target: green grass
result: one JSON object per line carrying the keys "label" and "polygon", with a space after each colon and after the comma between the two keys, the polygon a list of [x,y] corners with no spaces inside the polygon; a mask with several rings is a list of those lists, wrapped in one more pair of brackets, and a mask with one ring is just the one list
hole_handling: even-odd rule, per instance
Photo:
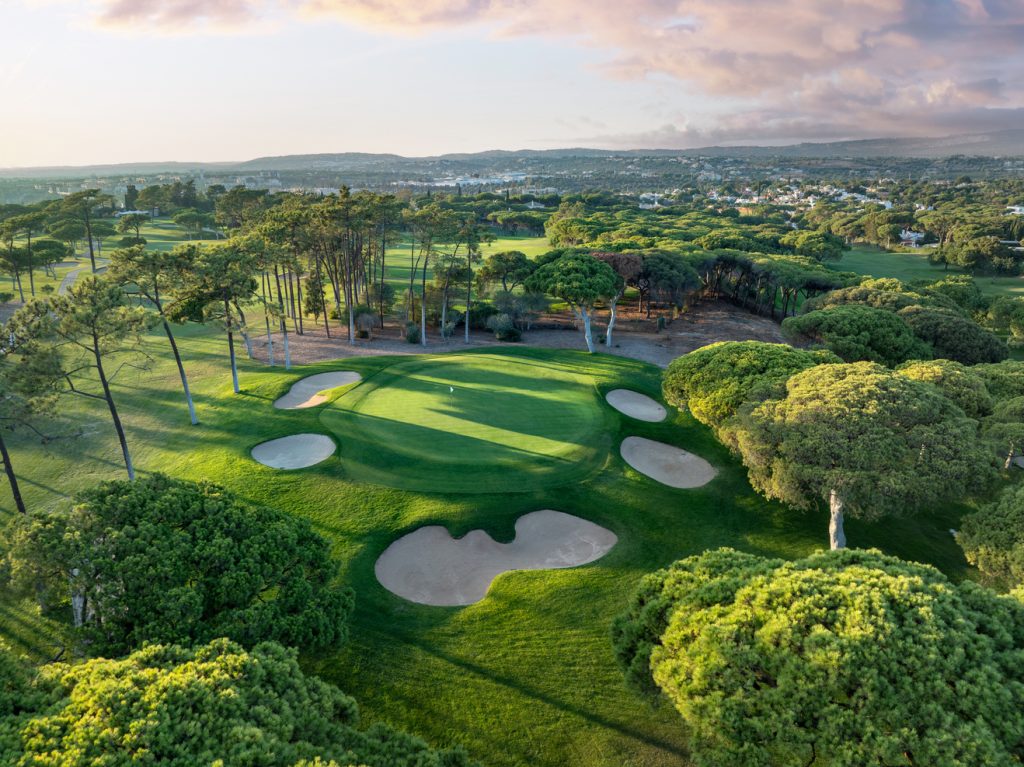
{"label": "green grass", "polygon": [[[873,245],[855,244],[850,251],[845,252],[841,260],[832,264],[833,268],[842,271],[848,271],[880,278],[895,278],[905,281],[924,279],[934,281],[950,274],[963,273],[954,267],[948,269],[929,263],[926,249],[919,252],[890,252]],[[1024,276],[1011,276],[1001,277],[979,276],[975,281],[982,292],[991,296],[1024,296]]]}
{"label": "green grass", "polygon": [[[388,720],[439,745],[460,742],[489,766],[641,767],[686,764],[686,740],[678,717],[667,705],[654,709],[625,687],[608,639],[610,626],[643,575],[679,558],[721,545],[790,559],[826,547],[826,513],[796,513],[753,494],[741,466],[691,417],[674,412],[664,424],[649,424],[629,419],[602,403],[604,392],[624,386],[659,398],[660,370],[620,357],[517,347],[461,356],[446,376],[484,375],[490,379],[468,404],[477,409],[488,403],[486,388],[521,370],[515,382],[538,398],[547,390],[539,381],[550,373],[559,400],[587,402],[601,424],[595,471],[558,486],[535,485],[504,493],[497,487],[518,475],[516,467],[496,471],[498,486],[479,480],[474,492],[424,492],[363,482],[352,466],[343,429],[339,455],[308,469],[282,473],[254,463],[248,450],[264,440],[301,432],[322,432],[362,388],[380,392],[379,413],[404,406],[400,389],[386,398],[381,383],[397,372],[433,376],[434,358],[361,358],[284,372],[241,361],[242,394],[232,395],[223,336],[211,329],[189,326],[179,333],[202,424],[191,428],[165,338],[155,333],[144,343],[155,364],[147,373],[124,368],[113,386],[140,473],[163,471],[179,477],[216,480],[248,498],[308,519],[332,542],[339,574],[358,594],[349,643],[336,651],[303,657],[305,667],[342,687],[361,702],[364,721]],[[503,573],[482,602],[461,609],[418,606],[388,593],[374,578],[373,562],[393,540],[425,524],[443,524],[456,536],[478,528],[503,541],[512,540],[517,517],[547,507],[587,518],[613,531],[620,541],[604,559],[576,569]],[[48,429],[68,436],[42,445],[21,434],[11,445],[28,504],[43,509],[67,502],[68,495],[101,480],[125,476],[104,403],[74,397],[66,401],[66,424]],[[965,562],[947,529],[957,527],[962,508],[948,506],[918,517],[869,524],[850,519],[847,529],[851,545],[878,547],[905,558],[933,563],[957,579],[965,576]],[[617,445],[631,434],[682,446],[710,460],[721,471],[706,488],[672,490],[634,472],[618,457]],[[65,629],[60,616],[40,616],[31,603],[0,598],[0,635],[33,658],[51,659]],[[304,410],[280,411],[271,404],[302,376],[337,369],[357,370],[366,383],[334,392],[331,403]],[[488,415],[492,423],[529,437],[529,430],[541,427],[568,441],[584,439],[561,425],[538,424],[506,414]],[[432,417],[458,445],[443,396],[421,399],[416,417]],[[401,445],[366,442],[359,449],[370,464],[375,451],[430,449],[433,437]],[[14,513],[5,484],[0,489],[0,510]],[[450,470],[453,482],[473,468],[464,461]]]}
{"label": "green grass", "polygon": [[609,448],[604,408],[599,405],[594,379],[574,373],[565,366],[500,354],[474,354],[419,358],[392,365],[336,400],[323,414],[320,421],[340,438],[342,461],[349,476],[366,482],[425,492],[476,493],[484,486],[491,492],[524,492],[581,480],[601,467]]}
{"label": "green grass", "polygon": [[[408,288],[410,272],[412,264],[410,258],[410,241],[406,238],[402,242],[387,249],[385,256],[385,279],[394,284],[398,292]],[[521,251],[528,257],[533,259],[552,249],[546,237],[517,237],[501,237],[481,247],[481,254],[484,258],[495,253],[511,250]],[[420,271],[416,272],[413,289],[419,290]],[[433,281],[433,265],[428,270],[428,282]]]}

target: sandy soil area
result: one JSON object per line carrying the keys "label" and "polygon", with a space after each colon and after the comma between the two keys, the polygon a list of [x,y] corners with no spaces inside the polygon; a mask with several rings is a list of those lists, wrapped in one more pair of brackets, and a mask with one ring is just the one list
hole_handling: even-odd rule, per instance
{"label": "sandy soil area", "polygon": [[[751,340],[785,343],[779,324],[768,318],[755,315],[723,302],[710,302],[695,307],[672,323],[661,333],[630,330],[628,323],[618,324],[612,348],[599,346],[598,351],[636,359],[665,367],[674,359],[693,350],[718,341]],[[495,341],[491,332],[473,331],[467,347],[461,333],[445,342],[429,331],[427,347],[407,343],[400,337],[398,327],[390,326],[384,329],[372,340],[358,340],[350,345],[343,330],[332,323],[331,338],[327,338],[323,327],[307,322],[304,335],[289,334],[292,363],[301,364],[351,357],[382,355],[461,352],[468,348],[517,345]],[[586,350],[582,334],[570,328],[533,330],[524,334],[524,343],[541,347]],[[256,359],[267,362],[267,340],[265,335],[253,335],[252,340]],[[273,336],[276,351],[280,349],[281,340],[277,332]],[[637,323],[637,327],[646,327],[649,323]]]}
{"label": "sandy soil area", "polygon": [[335,452],[336,446],[333,440],[328,436],[319,434],[296,434],[262,443],[252,448],[251,455],[257,461],[272,468],[281,469],[298,469],[314,465],[327,459]]}
{"label": "sandy soil area", "polygon": [[423,527],[396,540],[381,554],[375,565],[375,574],[382,585],[396,595],[417,603],[438,606],[465,606],[484,599],[492,580],[505,571],[568,568],[594,561],[605,555],[617,543],[617,537],[609,530],[583,519],[554,510],[542,510],[522,515],[515,524],[516,538],[509,544],[496,543],[485,531],[475,530],[455,540],[444,526]]}
{"label": "sandy soil area", "polygon": [[606,401],[616,410],[632,418],[647,422],[661,422],[667,417],[667,411],[662,405],[653,399],[640,393],[624,389],[616,389],[606,393]]}
{"label": "sandy soil area", "polygon": [[620,450],[623,459],[635,470],[663,484],[680,489],[689,489],[703,486],[712,480],[717,474],[716,469],[704,459],[674,446],[640,437],[630,436],[623,441]]}
{"label": "sandy soil area", "polygon": [[355,383],[361,380],[361,374],[350,371],[334,371],[309,376],[296,382],[287,393],[274,402],[274,407],[281,409],[300,409],[312,407],[321,404],[328,398],[322,393],[331,389]]}

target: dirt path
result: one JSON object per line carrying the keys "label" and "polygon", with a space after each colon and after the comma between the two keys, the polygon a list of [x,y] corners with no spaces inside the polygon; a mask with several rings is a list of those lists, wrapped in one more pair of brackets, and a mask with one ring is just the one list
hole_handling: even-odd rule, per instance
{"label": "dirt path", "polygon": [[[70,271],[65,275],[60,284],[57,291],[58,295],[65,295],[78,278],[83,271],[89,271],[92,267],[87,264]],[[102,274],[106,271],[107,266],[97,266],[96,275]],[[98,263],[105,259],[96,259]]]}
{"label": "dirt path", "polygon": [[[696,307],[659,333],[633,331],[626,327],[618,327],[613,348],[599,346],[598,351],[641,360],[664,368],[674,359],[698,348],[721,341],[756,340],[777,343],[785,343],[779,324],[767,318],[754,315],[725,303],[713,302]],[[373,341],[357,340],[355,344],[349,344],[344,330],[332,325],[330,340],[326,336],[322,326],[316,327],[307,321],[305,335],[289,334],[292,363],[301,364],[352,357],[385,355],[459,352],[471,348],[515,345],[496,342],[490,332],[473,331],[469,345],[464,343],[461,335],[446,342],[428,334],[428,346],[412,345],[398,337],[399,329],[387,327]],[[541,329],[524,333],[523,344],[541,347],[586,350],[582,334],[570,329]],[[267,340],[265,334],[252,336],[255,357],[263,362],[267,361]],[[274,332],[275,358],[280,358],[281,334]]]}

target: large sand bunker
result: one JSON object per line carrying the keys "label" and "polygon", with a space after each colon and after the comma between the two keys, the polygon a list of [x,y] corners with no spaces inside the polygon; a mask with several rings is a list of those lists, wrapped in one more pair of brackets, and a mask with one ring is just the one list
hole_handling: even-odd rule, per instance
{"label": "large sand bunker", "polygon": [[375,565],[375,575],[383,586],[396,595],[417,603],[438,606],[459,606],[471,604],[483,599],[493,579],[505,571],[568,568],[594,561],[605,555],[617,542],[615,534],[601,526],[571,515],[551,510],[542,510],[523,515],[515,523],[515,539],[509,544],[496,543],[484,530],[473,530],[460,539],[453,539],[447,529],[441,526],[423,527],[396,540],[381,554]]}
{"label": "large sand bunker", "polygon": [[661,483],[672,487],[686,489],[700,487],[711,481],[717,474],[716,469],[704,459],[677,447],[640,437],[630,436],[623,441],[620,450],[623,459],[635,470]]}
{"label": "large sand bunker", "polygon": [[616,389],[608,392],[605,399],[613,408],[630,417],[639,420],[649,422],[661,422],[667,417],[667,411],[663,406],[652,398],[634,391],[623,389]]}
{"label": "large sand bunker", "polygon": [[328,459],[335,451],[335,443],[330,437],[319,434],[297,434],[262,443],[252,448],[251,455],[257,461],[272,468],[281,469],[298,469],[314,465]]}
{"label": "large sand bunker", "polygon": [[302,409],[316,406],[326,401],[327,397],[320,392],[355,383],[361,380],[361,374],[350,371],[335,371],[312,375],[297,381],[287,393],[274,402],[274,407],[281,409]]}

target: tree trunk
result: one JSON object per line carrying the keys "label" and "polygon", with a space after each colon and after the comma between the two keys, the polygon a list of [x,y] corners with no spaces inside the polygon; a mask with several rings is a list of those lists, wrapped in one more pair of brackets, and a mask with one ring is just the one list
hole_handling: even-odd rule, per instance
{"label": "tree trunk", "polygon": [[265,331],[267,339],[268,349],[268,362],[269,366],[274,366],[274,350],[270,324],[269,320],[268,303],[269,300],[267,292],[267,287],[269,279],[265,270],[261,276],[261,285],[263,293],[263,300],[265,320]]}
{"label": "tree trunk", "polygon": [[466,344],[470,344],[470,314],[471,296],[473,276],[472,263],[472,252],[467,261],[468,271],[465,316],[464,315],[465,330],[464,340]]}
{"label": "tree trunk", "polygon": [[193,425],[197,425],[198,421],[190,389],[179,351],[168,322],[165,317],[163,320],[163,326],[171,347],[178,369],[179,374],[183,387],[187,402],[191,423]]}
{"label": "tree trunk", "polygon": [[426,318],[425,299],[426,295],[425,290],[427,269],[429,260],[429,253],[424,260],[422,273],[421,288],[421,346],[427,347],[426,326]]}
{"label": "tree trunk", "polygon": [[0,430],[0,459],[2,459],[17,511],[23,514],[27,513],[26,507],[20,492],[19,484],[12,465],[10,456],[3,437],[2,430]]}
{"label": "tree trunk", "polygon": [[315,258],[316,273],[320,291],[319,299],[322,306],[322,310],[324,317],[325,334],[328,339],[331,337],[330,334],[329,323],[327,313],[327,305],[322,277],[321,262],[318,254]]}
{"label": "tree trunk", "polygon": [[610,348],[612,345],[612,336],[617,316],[617,302],[622,296],[621,292],[615,295],[610,303],[609,312],[609,320],[607,325],[605,345]]}
{"label": "tree trunk", "polygon": [[585,340],[589,352],[594,354],[594,349],[591,324],[591,316],[589,310],[582,307],[577,311],[583,322]]}
{"label": "tree trunk", "polygon": [[92,273],[95,274],[97,270],[95,257],[94,244],[92,233],[91,224],[86,220],[86,230],[89,254],[90,258]]}
{"label": "tree trunk", "polygon": [[831,549],[834,550],[846,548],[846,538],[844,530],[844,519],[843,515],[844,503],[835,489],[830,491],[829,499],[830,511],[829,536]]}
{"label": "tree trunk", "polygon": [[283,341],[285,360],[285,367],[286,371],[291,369],[290,349],[286,317],[285,312],[284,298],[281,291],[281,284],[278,265],[274,264],[274,274],[277,287],[277,297],[280,313],[280,325],[283,337]]}
{"label": "tree trunk", "polygon": [[233,386],[233,390],[235,394],[240,393],[238,378],[237,365],[233,337],[232,326],[229,302],[225,296],[224,301],[225,317],[227,325],[227,332],[229,347],[229,354]]}
{"label": "tree trunk", "polygon": [[248,359],[254,359],[253,347],[251,338],[246,330],[247,324],[246,316],[236,300],[235,305],[236,310],[239,311],[240,318],[239,331],[242,335],[246,349]]}
{"label": "tree trunk", "polygon": [[128,447],[123,427],[116,408],[102,362],[98,339],[94,332],[92,337],[93,345],[93,352],[98,374],[121,447],[129,481],[135,481],[135,473]]}

